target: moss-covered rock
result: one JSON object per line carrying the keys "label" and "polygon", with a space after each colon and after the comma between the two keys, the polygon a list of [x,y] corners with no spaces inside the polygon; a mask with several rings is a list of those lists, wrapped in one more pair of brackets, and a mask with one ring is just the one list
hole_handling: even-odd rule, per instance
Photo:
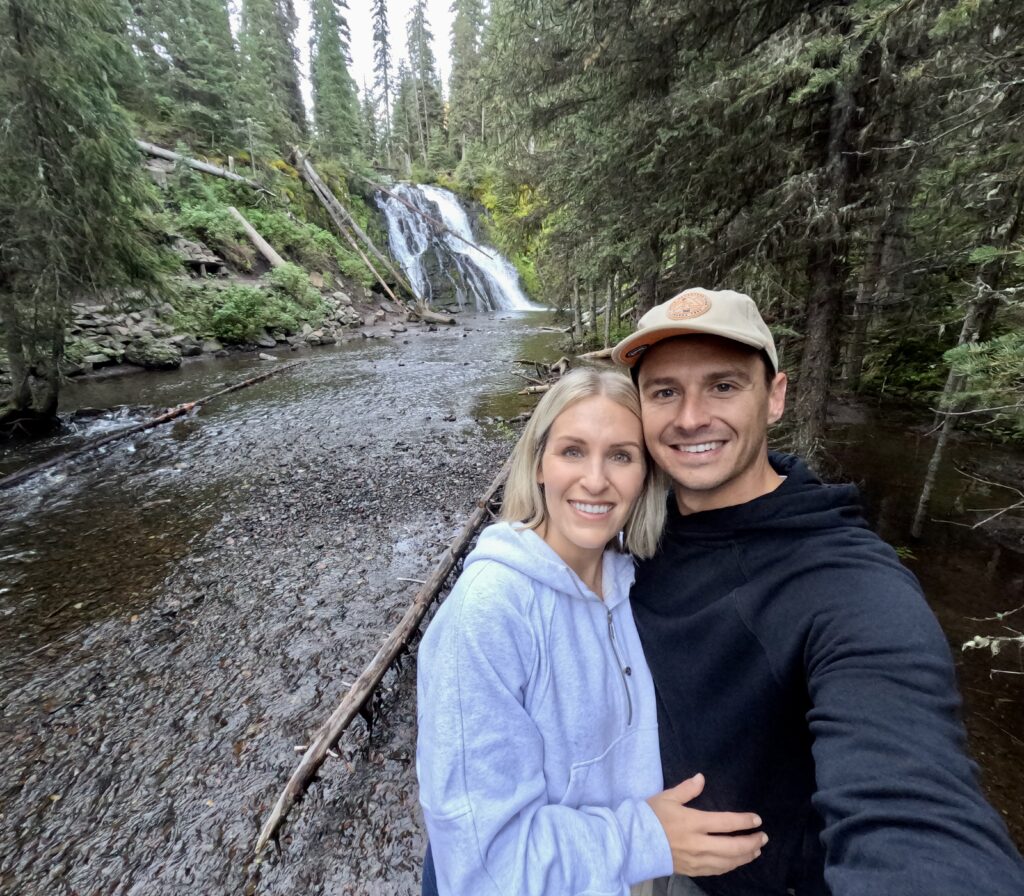
{"label": "moss-covered rock", "polygon": [[144,342],[137,341],[130,344],[126,347],[124,358],[126,362],[150,369],[173,369],[180,366],[182,358],[182,353],[179,347],[171,343],[157,340]]}

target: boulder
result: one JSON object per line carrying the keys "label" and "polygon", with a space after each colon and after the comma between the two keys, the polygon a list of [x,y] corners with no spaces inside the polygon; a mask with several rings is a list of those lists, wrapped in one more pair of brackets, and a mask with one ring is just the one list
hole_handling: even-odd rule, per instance
{"label": "boulder", "polygon": [[131,342],[126,349],[124,357],[127,362],[151,369],[173,369],[180,366],[182,358],[182,353],[178,346],[168,342],[154,340],[150,341],[140,341]]}
{"label": "boulder", "polygon": [[278,358],[272,355],[262,352],[261,351],[258,355],[259,360],[264,361],[275,362],[279,360]]}
{"label": "boulder", "polygon": [[202,351],[206,353],[215,353],[223,349],[223,345],[217,340],[212,338],[202,341]]}
{"label": "boulder", "polygon": [[273,348],[277,345],[277,340],[264,330],[256,336],[255,343],[262,348]]}
{"label": "boulder", "polygon": [[390,327],[391,331],[395,333],[403,333],[407,331],[407,328],[403,324],[399,323],[393,323]]}
{"label": "boulder", "polygon": [[93,367],[100,367],[110,365],[116,362],[109,355],[97,353],[84,356],[81,360],[82,365],[89,365]]}
{"label": "boulder", "polygon": [[337,336],[332,332],[326,330],[320,338],[320,345],[332,345],[337,343]]}
{"label": "boulder", "polygon": [[352,299],[346,294],[340,291],[335,291],[332,295],[332,297],[337,304],[346,307],[351,307],[352,303]]}

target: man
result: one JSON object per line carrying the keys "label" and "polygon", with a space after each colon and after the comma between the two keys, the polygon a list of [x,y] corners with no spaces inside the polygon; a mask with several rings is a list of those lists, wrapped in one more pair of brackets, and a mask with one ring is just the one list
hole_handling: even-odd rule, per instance
{"label": "man", "polygon": [[[663,772],[667,784],[705,773],[704,793],[688,805],[696,809],[753,811],[760,815],[769,840],[759,859],[728,874],[697,879],[698,891],[719,896],[792,893],[801,896],[1019,896],[1024,893],[1024,865],[999,817],[984,800],[967,756],[949,647],[916,582],[889,547],[867,529],[854,486],[824,486],[798,457],[768,453],[766,428],[783,414],[786,386],[770,331],[750,298],[737,292],[690,289],[643,315],[637,331],[614,348],[613,360],[630,368],[640,390],[645,438],[651,455],[673,482],[667,527],[657,556],[640,564],[632,594],[634,612],[657,691]],[[666,892],[694,892],[693,883],[675,877]]]}

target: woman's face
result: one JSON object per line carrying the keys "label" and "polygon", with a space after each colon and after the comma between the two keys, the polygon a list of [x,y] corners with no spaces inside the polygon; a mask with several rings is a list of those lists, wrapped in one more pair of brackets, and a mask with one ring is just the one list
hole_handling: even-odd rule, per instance
{"label": "woman's face", "polygon": [[645,471],[642,424],[631,411],[607,397],[598,395],[573,403],[559,415],[550,428],[538,475],[538,482],[544,486],[546,518],[540,533],[544,539],[567,564],[576,571],[600,556],[609,540],[620,532],[643,488]]}

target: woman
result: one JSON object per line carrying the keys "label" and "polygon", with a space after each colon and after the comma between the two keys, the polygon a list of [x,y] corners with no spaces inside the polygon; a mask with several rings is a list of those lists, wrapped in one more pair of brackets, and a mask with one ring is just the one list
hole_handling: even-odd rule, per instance
{"label": "woman", "polygon": [[[645,558],[655,551],[664,517],[665,491],[644,447],[637,393],[628,379],[619,373],[578,370],[564,377],[542,399],[514,451],[500,521],[483,532],[459,579],[427,631],[419,651],[417,773],[439,891],[443,894],[625,894],[633,884],[677,871],[720,873],[756,857],[763,835],[711,838],[712,863],[694,864],[695,850],[709,851],[707,832],[756,828],[760,821],[746,813],[700,813],[680,805],[700,792],[699,780],[662,793],[654,692],[627,599],[634,572],[629,552]],[[715,821],[694,835],[694,816]],[[429,853],[423,892],[433,891]]]}

